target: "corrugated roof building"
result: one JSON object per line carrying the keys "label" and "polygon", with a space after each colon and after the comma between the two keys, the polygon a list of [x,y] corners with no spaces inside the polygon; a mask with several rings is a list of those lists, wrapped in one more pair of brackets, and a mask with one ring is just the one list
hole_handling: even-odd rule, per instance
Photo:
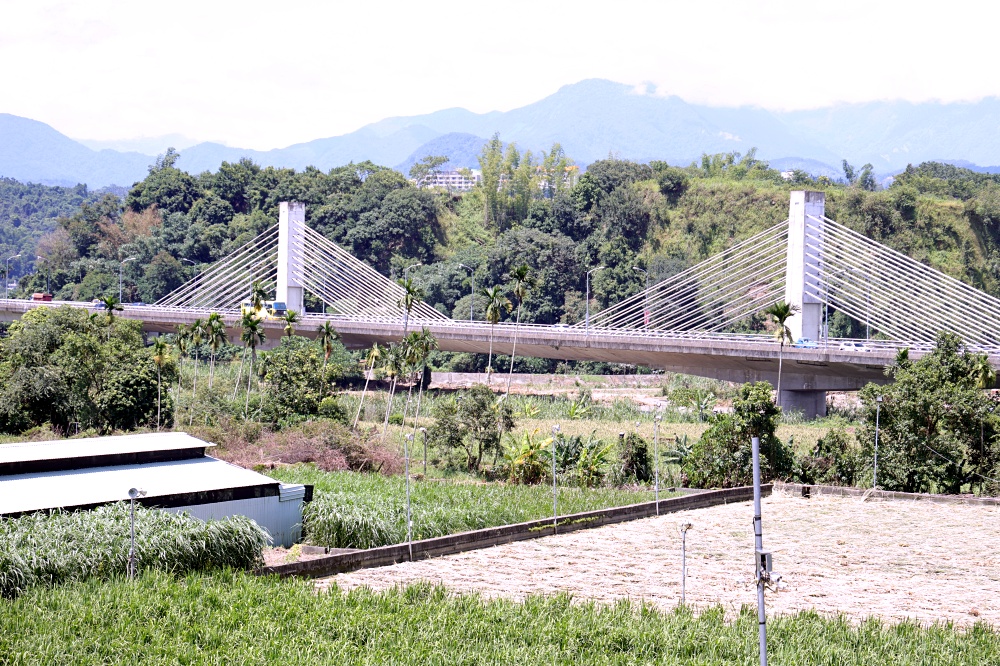
{"label": "corrugated roof building", "polygon": [[146,495],[137,501],[145,506],[186,513],[201,519],[215,519],[235,515],[248,516],[269,532],[275,544],[288,547],[301,539],[302,505],[311,498],[311,488],[295,484],[284,484],[263,475],[208,456],[206,450],[215,445],[179,432],[172,432],[0,445],[0,516],[14,517],[36,511],[54,509],[81,510],[128,499],[129,488],[146,490]]}

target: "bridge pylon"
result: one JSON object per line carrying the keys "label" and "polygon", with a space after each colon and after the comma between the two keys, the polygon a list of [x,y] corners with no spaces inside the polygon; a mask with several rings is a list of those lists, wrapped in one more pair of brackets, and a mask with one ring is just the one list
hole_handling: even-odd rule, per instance
{"label": "bridge pylon", "polygon": [[823,294],[822,284],[825,193],[813,191],[791,191],[790,196],[785,284],[785,302],[797,306],[800,312],[788,320],[788,326],[795,341],[804,338],[816,341],[822,337],[823,323],[823,299],[817,295]]}
{"label": "bridge pylon", "polygon": [[280,202],[279,209],[276,293],[275,300],[285,302],[288,309],[301,313],[305,312],[304,299],[304,283],[305,279],[304,260],[305,226],[305,204],[298,202]]}

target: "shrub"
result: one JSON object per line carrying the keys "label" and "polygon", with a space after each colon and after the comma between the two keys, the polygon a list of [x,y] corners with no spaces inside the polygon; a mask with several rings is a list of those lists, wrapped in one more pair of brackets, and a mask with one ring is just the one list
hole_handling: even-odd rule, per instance
{"label": "shrub", "polygon": [[788,447],[776,437],[775,432],[780,410],[772,401],[770,384],[765,381],[742,385],[734,404],[734,413],[715,415],[709,428],[694,445],[683,466],[683,471],[691,485],[697,487],[733,487],[752,484],[752,454],[751,437],[760,437],[760,462],[762,481],[788,476],[792,473],[794,464],[792,454]]}
{"label": "shrub", "polygon": [[642,483],[649,483],[653,478],[653,463],[648,444],[643,438],[636,433],[630,433],[623,439],[621,455],[623,480],[628,481],[632,480]]}
{"label": "shrub", "polygon": [[815,483],[841,485],[851,485],[855,483],[859,466],[859,452],[852,442],[851,436],[841,427],[830,428],[825,436],[819,439],[815,447],[810,452],[796,459],[796,477],[803,483],[811,484]]}
{"label": "shrub", "polygon": [[491,453],[497,457],[502,453],[500,433],[513,431],[515,424],[513,407],[506,401],[500,400],[485,384],[480,384],[461,394],[460,399],[445,400],[437,404],[434,410],[435,422],[427,431],[428,441],[447,450],[460,450],[464,453],[466,470],[473,472],[480,471],[484,457]]}
{"label": "shrub", "polygon": [[342,405],[338,399],[332,396],[329,396],[322,399],[317,410],[319,415],[336,421],[345,425],[349,423],[349,416],[346,408]]}

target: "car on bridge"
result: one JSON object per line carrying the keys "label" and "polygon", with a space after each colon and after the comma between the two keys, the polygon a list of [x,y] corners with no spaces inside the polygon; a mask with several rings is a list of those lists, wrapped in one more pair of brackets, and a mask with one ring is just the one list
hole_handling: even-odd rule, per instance
{"label": "car on bridge", "polygon": [[818,347],[817,342],[809,338],[799,338],[793,345],[793,347],[800,348],[805,348],[814,349]]}
{"label": "car on bridge", "polygon": [[841,351],[866,352],[871,352],[871,349],[861,341],[842,341],[838,348]]}

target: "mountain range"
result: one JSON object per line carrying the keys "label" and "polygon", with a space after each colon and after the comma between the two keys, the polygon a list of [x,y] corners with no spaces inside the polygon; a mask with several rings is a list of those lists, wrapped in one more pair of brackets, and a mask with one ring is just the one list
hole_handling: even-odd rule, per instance
{"label": "mountain range", "polygon": [[[856,165],[872,162],[877,173],[888,174],[927,160],[947,161],[992,171],[1000,161],[1000,98],[954,103],[889,101],[837,105],[813,110],[776,111],[755,107],[711,107],[605,80],[591,79],[568,85],[540,101],[508,111],[478,114],[457,107],[423,115],[383,119],[350,133],[266,151],[235,148],[209,141],[182,148],[177,166],[191,173],[217,169],[221,163],[247,157],[262,165],[302,169],[310,165],[325,170],[351,162],[369,161],[406,170],[425,155],[447,155],[452,167],[474,167],[482,144],[494,133],[523,149],[546,150],[557,141],[577,164],[584,165],[611,155],[641,161],[657,159],[684,166],[705,153],[746,152],[752,148],[778,168],[801,168],[815,175],[840,176],[842,158]],[[23,181],[55,185],[84,183],[93,188],[114,184],[128,186],[144,177],[155,155],[97,147],[108,145],[150,147],[151,142],[82,142],[71,139],[44,123],[0,112],[0,175]]]}

